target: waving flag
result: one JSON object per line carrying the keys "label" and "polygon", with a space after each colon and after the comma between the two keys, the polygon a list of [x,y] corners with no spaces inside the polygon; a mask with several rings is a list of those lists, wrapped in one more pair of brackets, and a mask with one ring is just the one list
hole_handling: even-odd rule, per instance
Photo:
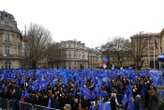
{"label": "waving flag", "polygon": [[136,108],[134,103],[132,99],[129,100],[129,101],[127,110],[136,110]]}
{"label": "waving flag", "polygon": [[128,102],[128,98],[126,94],[124,94],[122,101],[123,106],[127,106],[126,105]]}
{"label": "waving flag", "polygon": [[80,90],[81,96],[83,96],[90,100],[92,99],[91,91],[86,87],[81,87]]}
{"label": "waving flag", "polygon": [[106,103],[102,102],[100,104],[99,102],[98,110],[111,110],[111,106],[110,102],[104,102]]}
{"label": "waving flag", "polygon": [[51,97],[49,97],[48,103],[48,107],[51,108]]}
{"label": "waving flag", "polygon": [[142,96],[145,96],[147,91],[147,86],[145,85],[143,85],[141,91]]}

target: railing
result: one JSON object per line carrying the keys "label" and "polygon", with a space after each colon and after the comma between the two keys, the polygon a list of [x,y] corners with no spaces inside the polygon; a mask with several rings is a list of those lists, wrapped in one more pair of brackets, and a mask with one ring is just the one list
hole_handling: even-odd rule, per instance
{"label": "railing", "polygon": [[34,110],[35,106],[34,104],[34,107],[31,103],[23,102],[19,101],[19,110]]}
{"label": "railing", "polygon": [[0,99],[0,108],[3,110],[9,110],[10,106],[9,108],[9,101],[7,99],[1,98]]}
{"label": "railing", "polygon": [[39,105],[34,104],[34,105],[30,103],[19,101],[15,99],[10,100],[6,99],[0,97],[0,110],[58,110],[60,109],[51,108]]}
{"label": "railing", "polygon": [[[19,101],[15,99],[10,100],[3,98],[0,97],[0,110],[61,110],[59,109],[51,108],[39,105],[29,103],[21,101]],[[117,109],[115,110],[126,110],[122,108],[123,107],[117,106]],[[98,106],[97,104],[97,106],[96,109]]]}
{"label": "railing", "polygon": [[164,102],[164,86],[160,86],[156,89],[158,89],[159,100],[161,104],[162,103]]}
{"label": "railing", "polygon": [[[59,109],[51,108],[39,105],[29,103],[21,101],[19,101],[15,99],[10,100],[3,98],[0,97],[0,110],[61,110]],[[161,103],[163,103],[164,101],[164,96],[161,94],[159,94],[159,98]],[[124,110],[126,109],[122,106],[117,106],[116,110]],[[95,107],[98,108],[99,104],[96,104]]]}

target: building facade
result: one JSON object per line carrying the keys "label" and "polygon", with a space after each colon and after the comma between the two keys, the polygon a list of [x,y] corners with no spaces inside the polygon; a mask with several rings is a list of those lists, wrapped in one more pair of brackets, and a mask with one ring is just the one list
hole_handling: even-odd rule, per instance
{"label": "building facade", "polygon": [[55,53],[53,58],[48,61],[49,66],[57,68],[62,68],[75,69],[84,68],[88,68],[88,52],[87,48],[84,43],[82,43],[79,41],[67,40],[69,41],[61,41],[60,43],[56,43],[54,53]]}
{"label": "building facade", "polygon": [[96,49],[88,49],[88,67],[91,68],[102,68],[103,64],[102,59],[103,58],[102,53],[100,50]]}
{"label": "building facade", "polygon": [[0,11],[0,68],[18,68],[22,67],[23,54],[24,52],[22,48],[23,43],[22,41],[22,37],[20,32],[18,28],[17,27],[17,22],[15,20],[14,16],[4,11]]}
{"label": "building facade", "polygon": [[160,43],[159,41],[160,46],[160,50],[161,52],[159,53],[164,53],[164,28],[160,33]]}
{"label": "building facade", "polygon": [[[137,65],[141,66],[141,64],[143,68],[158,68],[158,60],[157,58],[161,53],[162,52],[161,47],[163,47],[163,45],[161,39],[161,34],[159,33],[138,33],[140,34],[133,35],[131,38],[132,47],[134,55],[133,54],[134,59],[139,60],[141,61],[135,65]],[[135,61],[136,63],[138,62],[136,61]]]}

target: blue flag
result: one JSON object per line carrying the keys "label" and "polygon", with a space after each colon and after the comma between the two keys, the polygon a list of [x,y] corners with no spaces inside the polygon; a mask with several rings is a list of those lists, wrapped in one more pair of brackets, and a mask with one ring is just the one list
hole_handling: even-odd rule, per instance
{"label": "blue flag", "polygon": [[124,94],[122,101],[123,106],[125,106],[128,102],[128,98],[126,94]]}
{"label": "blue flag", "polygon": [[22,96],[25,97],[29,97],[29,94],[27,90],[25,90],[22,92]]}
{"label": "blue flag", "polygon": [[81,97],[82,96],[83,96],[90,100],[91,99],[92,99],[91,91],[87,88],[85,87],[84,87],[80,88]]}
{"label": "blue flag", "polygon": [[49,97],[48,103],[48,107],[51,108],[51,98]]}
{"label": "blue flag", "polygon": [[131,98],[128,103],[128,107],[127,110],[136,110],[136,108],[134,103]]}
{"label": "blue flag", "polygon": [[98,110],[111,110],[111,106],[110,102],[104,102],[106,103],[101,102],[100,104],[99,102]]}
{"label": "blue flag", "polygon": [[145,96],[147,91],[147,86],[145,85],[143,85],[141,91],[142,96]]}

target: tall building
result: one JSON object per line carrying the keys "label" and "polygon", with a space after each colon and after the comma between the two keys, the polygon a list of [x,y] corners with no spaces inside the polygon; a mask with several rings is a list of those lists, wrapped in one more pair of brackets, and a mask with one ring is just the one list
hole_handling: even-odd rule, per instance
{"label": "tall building", "polygon": [[20,32],[17,26],[17,22],[15,20],[14,16],[4,11],[0,11],[0,68],[18,68],[22,66],[22,63],[23,57],[22,57],[24,52],[22,48],[23,43],[22,41],[22,37]]}
{"label": "tall building", "polygon": [[82,43],[79,41],[67,40],[69,41],[63,41],[59,43],[56,43],[55,47],[57,48],[54,51],[55,54],[53,58],[48,60],[49,66],[59,68],[68,68],[72,69],[79,68],[87,68],[88,66],[88,52],[87,48],[84,43]]}
{"label": "tall building", "polygon": [[[158,66],[158,61],[157,56],[161,54],[161,48],[162,46],[161,37],[160,33],[138,33],[140,34],[133,35],[131,38],[131,42],[134,55],[133,56],[135,60],[136,63],[139,63],[135,65],[142,66],[144,68],[149,68],[149,67],[153,68],[157,68]],[[141,60],[140,61],[140,62],[137,61]]]}

